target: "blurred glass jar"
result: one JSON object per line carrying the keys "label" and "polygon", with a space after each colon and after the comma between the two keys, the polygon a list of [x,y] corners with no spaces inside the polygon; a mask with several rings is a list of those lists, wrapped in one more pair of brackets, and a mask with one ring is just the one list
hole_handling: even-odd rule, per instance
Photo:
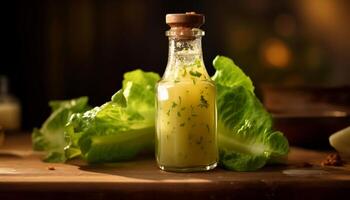
{"label": "blurred glass jar", "polygon": [[8,80],[6,76],[1,76],[0,74],[0,126],[5,130],[18,130],[20,129],[21,119],[21,107],[19,102],[16,97],[15,97],[9,93],[9,85]]}

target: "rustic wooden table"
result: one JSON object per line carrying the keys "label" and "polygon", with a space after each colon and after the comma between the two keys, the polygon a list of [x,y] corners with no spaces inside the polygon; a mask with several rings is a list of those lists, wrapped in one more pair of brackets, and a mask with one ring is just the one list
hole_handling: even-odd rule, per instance
{"label": "rustic wooden table", "polygon": [[[270,166],[255,172],[232,172],[218,168],[210,172],[202,173],[172,173],[160,171],[151,157],[127,162],[89,166],[80,160],[67,164],[59,164],[45,163],[40,160],[41,155],[31,150],[30,138],[28,134],[7,136],[4,146],[0,147],[0,200],[11,199],[108,199],[192,199],[260,199],[339,199],[350,195],[350,164],[342,167],[321,167],[319,162],[326,157],[326,153],[296,148],[292,148],[288,158],[288,164],[284,166]],[[302,165],[306,162],[311,163],[312,167]]]}

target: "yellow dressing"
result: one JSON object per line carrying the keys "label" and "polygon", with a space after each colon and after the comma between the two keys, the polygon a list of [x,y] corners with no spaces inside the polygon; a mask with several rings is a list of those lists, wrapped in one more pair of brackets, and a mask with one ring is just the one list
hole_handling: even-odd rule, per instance
{"label": "yellow dressing", "polygon": [[203,66],[195,64],[179,68],[178,73],[173,73],[173,76],[158,83],[157,92],[157,145],[157,158],[159,165],[169,166],[177,168],[182,167],[192,167],[209,165],[217,162],[218,156],[216,138],[216,91],[215,86],[208,76]]}

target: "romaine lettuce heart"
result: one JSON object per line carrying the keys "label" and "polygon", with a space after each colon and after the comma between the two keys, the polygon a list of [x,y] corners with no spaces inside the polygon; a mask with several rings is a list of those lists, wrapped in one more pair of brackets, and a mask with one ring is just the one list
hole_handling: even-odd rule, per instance
{"label": "romaine lettuce heart", "polygon": [[218,117],[218,142],[220,158],[220,164],[225,168],[238,171],[249,171],[256,170],[264,166],[267,162],[276,161],[276,159],[285,156],[288,152],[288,142],[281,132],[272,130],[272,119],[270,115],[265,109],[253,92],[254,88],[250,79],[234,63],[231,59],[221,56],[217,56],[213,62],[216,72],[212,79],[216,82],[218,93],[217,99]]}
{"label": "romaine lettuce heart", "polygon": [[142,151],[154,149],[155,119],[155,92],[154,88],[156,83],[160,78],[158,74],[151,72],[144,72],[141,70],[135,70],[125,74],[122,89],[112,96],[111,101],[84,113],[79,113],[72,116],[66,127],[67,146],[65,148],[66,154],[69,159],[80,155],[91,163],[127,160],[132,158]]}

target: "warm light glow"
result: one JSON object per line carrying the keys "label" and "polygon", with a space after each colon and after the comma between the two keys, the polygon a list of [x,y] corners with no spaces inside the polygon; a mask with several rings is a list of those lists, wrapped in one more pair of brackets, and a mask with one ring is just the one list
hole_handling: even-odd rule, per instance
{"label": "warm light glow", "polygon": [[283,41],[276,39],[271,39],[266,42],[265,43],[262,48],[262,57],[264,61],[264,62],[268,64],[268,66],[276,68],[284,68],[288,66],[291,61],[291,57],[292,57],[290,49],[287,46]]}

